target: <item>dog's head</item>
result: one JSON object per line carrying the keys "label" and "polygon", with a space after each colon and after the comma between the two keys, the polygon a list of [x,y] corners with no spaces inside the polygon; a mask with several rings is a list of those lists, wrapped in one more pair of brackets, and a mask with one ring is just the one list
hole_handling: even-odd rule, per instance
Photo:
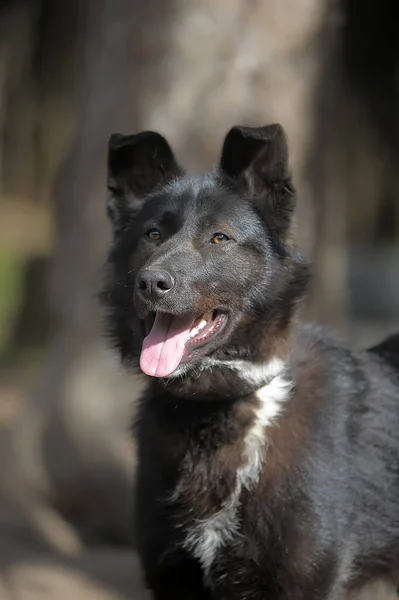
{"label": "dog's head", "polygon": [[272,125],[258,128],[233,127],[224,140],[219,167],[207,176],[188,176],[177,163],[168,142],[158,133],[146,132],[130,136],[112,135],[109,144],[108,173],[108,212],[114,228],[114,240],[109,258],[111,277],[106,293],[107,302],[111,309],[111,327],[124,359],[139,358],[141,370],[148,375],[166,380],[189,377],[206,366],[221,365],[239,359],[266,360],[272,344],[272,336],[286,333],[294,308],[307,280],[306,264],[293,252],[290,235],[295,196],[290,177],[287,138],[281,126]]}

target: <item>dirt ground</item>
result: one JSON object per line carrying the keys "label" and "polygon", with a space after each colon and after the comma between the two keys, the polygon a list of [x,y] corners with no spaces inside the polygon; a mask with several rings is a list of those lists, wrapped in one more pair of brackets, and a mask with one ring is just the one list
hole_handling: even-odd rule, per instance
{"label": "dirt ground", "polygon": [[137,558],[133,552],[116,550],[94,549],[72,559],[44,552],[30,544],[23,537],[11,532],[4,535],[1,531],[0,552],[0,600],[82,600],[143,600],[150,597],[145,594],[141,584]]}
{"label": "dirt ground", "polygon": [[[7,489],[0,485],[0,600],[145,600],[149,598],[143,588],[137,556],[133,550],[114,547],[95,547],[73,552],[62,552],[62,531],[54,532],[54,537],[60,536],[59,551],[45,543],[41,536],[36,534],[29,523],[13,503],[12,496],[7,496]],[[8,469],[13,468],[9,442],[13,427],[23,404],[25,388],[7,374],[0,381],[0,464],[1,484],[4,484],[4,474]],[[51,527],[51,512],[43,511],[44,519],[48,519]]]}

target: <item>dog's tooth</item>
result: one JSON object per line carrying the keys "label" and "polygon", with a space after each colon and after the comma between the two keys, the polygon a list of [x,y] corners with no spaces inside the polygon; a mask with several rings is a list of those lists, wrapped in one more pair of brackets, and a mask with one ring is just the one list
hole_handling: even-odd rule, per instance
{"label": "dog's tooth", "polygon": [[202,320],[207,321],[208,321],[212,318],[213,312],[214,311],[209,311],[202,316]]}
{"label": "dog's tooth", "polygon": [[200,320],[202,321],[198,324],[197,329],[201,330],[201,329],[207,325],[207,321],[205,320]]}

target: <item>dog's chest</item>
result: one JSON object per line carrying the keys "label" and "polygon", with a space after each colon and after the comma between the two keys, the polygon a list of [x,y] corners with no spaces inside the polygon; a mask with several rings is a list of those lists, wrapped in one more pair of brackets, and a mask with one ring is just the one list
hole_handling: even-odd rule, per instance
{"label": "dog's chest", "polygon": [[[241,509],[244,493],[253,491],[258,483],[267,455],[267,429],[280,412],[285,401],[288,397],[292,385],[282,377],[276,377],[271,383],[261,388],[256,394],[257,404],[251,424],[237,446],[220,448],[208,459],[200,454],[196,457],[190,456],[187,460],[188,467],[180,484],[174,493],[172,502],[183,508],[184,516],[178,526],[183,533],[183,547],[199,561],[206,577],[218,552],[239,536],[242,524]],[[229,453],[239,453],[235,460],[228,460]]]}

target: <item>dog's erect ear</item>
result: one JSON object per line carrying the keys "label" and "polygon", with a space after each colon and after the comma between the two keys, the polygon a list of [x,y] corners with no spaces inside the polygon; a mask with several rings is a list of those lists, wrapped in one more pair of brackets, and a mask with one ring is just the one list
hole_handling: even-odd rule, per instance
{"label": "dog's erect ear", "polygon": [[108,148],[108,201],[107,210],[116,231],[122,229],[134,215],[140,207],[146,195],[152,192],[157,185],[166,183],[174,177],[181,175],[182,171],[175,160],[173,153],[167,141],[160,134],[149,131],[133,135],[113,134],[110,138]]}
{"label": "dog's erect ear", "polygon": [[289,178],[289,158],[287,138],[283,128],[278,124],[255,128],[235,126],[229,131],[224,142],[220,165],[223,172],[233,179],[244,178],[251,187],[251,190],[257,193],[262,193],[265,189]]}
{"label": "dog's erect ear", "polygon": [[223,173],[245,188],[258,204],[260,210],[265,212],[273,224],[274,230],[281,235],[287,231],[294,206],[294,195],[290,175],[288,142],[283,128],[277,124],[257,128],[236,126],[229,131],[224,141],[220,163],[220,168]]}

